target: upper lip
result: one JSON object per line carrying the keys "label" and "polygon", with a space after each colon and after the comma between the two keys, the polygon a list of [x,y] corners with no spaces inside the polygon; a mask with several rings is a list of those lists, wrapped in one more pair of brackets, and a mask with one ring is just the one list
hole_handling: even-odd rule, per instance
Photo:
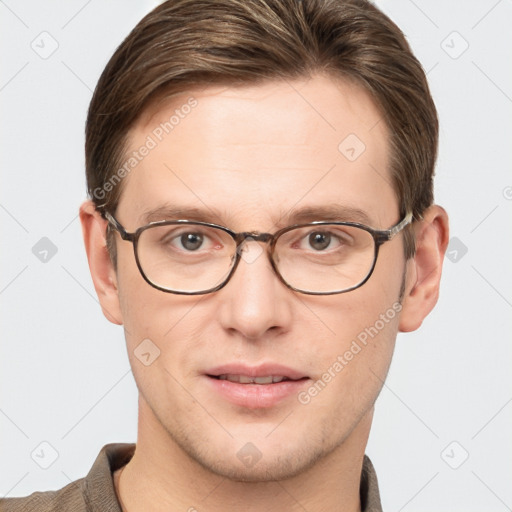
{"label": "upper lip", "polygon": [[291,380],[297,380],[308,377],[304,373],[280,364],[272,363],[265,363],[251,366],[246,364],[236,363],[226,364],[212,368],[205,372],[206,375],[216,377],[227,374],[234,375],[241,375],[251,377],[283,376]]}

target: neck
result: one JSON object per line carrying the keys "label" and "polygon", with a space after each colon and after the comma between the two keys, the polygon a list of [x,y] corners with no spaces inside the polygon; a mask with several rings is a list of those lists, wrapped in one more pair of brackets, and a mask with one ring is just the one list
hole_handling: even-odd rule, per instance
{"label": "neck", "polygon": [[203,467],[194,460],[177,445],[151,414],[143,400],[139,400],[139,415],[138,438],[134,455],[128,464],[115,477],[118,496],[124,512],[141,512],[146,510],[172,512],[177,511],[200,512],[207,510],[211,512],[228,512],[243,509],[249,512],[295,510],[313,512],[329,510],[343,512],[360,512],[359,488],[364,452],[368,440],[372,411],[362,419],[345,441],[327,456],[315,462],[312,466],[296,476],[281,481],[243,482],[230,480]]}

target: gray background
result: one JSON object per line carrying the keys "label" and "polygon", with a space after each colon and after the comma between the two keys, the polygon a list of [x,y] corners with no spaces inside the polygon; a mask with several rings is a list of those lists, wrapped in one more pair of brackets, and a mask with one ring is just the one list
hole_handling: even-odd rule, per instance
{"label": "gray background", "polygon": [[[23,496],[36,490],[57,489],[86,474],[101,447],[107,443],[136,441],[136,389],[126,355],[122,328],[109,324],[102,315],[88,270],[77,213],[85,194],[83,145],[86,110],[97,79],[112,52],[138,20],[158,2],[152,1],[8,1],[0,2],[0,33],[3,64],[0,79],[2,122],[0,212],[2,236],[0,287],[1,327],[0,374],[0,496]],[[390,375],[378,401],[374,425],[367,451],[377,468],[385,511],[504,511],[512,508],[512,371],[512,285],[511,259],[512,161],[512,1],[383,0],[376,3],[402,28],[428,74],[442,124],[435,199],[451,216],[451,240],[444,270],[440,303],[418,332],[399,336]]]}

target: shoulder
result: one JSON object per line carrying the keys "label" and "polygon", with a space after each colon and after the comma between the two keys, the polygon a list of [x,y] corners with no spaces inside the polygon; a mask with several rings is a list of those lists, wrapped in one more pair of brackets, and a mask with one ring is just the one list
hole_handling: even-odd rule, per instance
{"label": "shoulder", "polygon": [[361,478],[360,487],[361,510],[364,512],[382,512],[382,507],[377,477],[373,464],[367,455],[364,455]]}
{"label": "shoulder", "polygon": [[103,446],[94,463],[86,477],[74,481],[58,490],[35,492],[26,497],[6,498],[0,499],[0,512],[90,512],[100,510],[112,512],[121,512],[116,496],[113,483],[113,473],[128,462],[134,454],[135,444],[121,443],[114,443]]}
{"label": "shoulder", "polygon": [[87,511],[86,496],[85,490],[86,486],[85,477],[71,483],[59,490],[53,491],[35,492],[28,496],[16,498],[6,498],[0,499],[0,512],[50,512],[65,511],[76,512]]}

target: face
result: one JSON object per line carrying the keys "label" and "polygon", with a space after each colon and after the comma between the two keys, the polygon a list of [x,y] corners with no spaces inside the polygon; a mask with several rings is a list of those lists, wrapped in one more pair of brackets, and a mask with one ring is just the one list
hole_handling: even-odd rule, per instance
{"label": "face", "polygon": [[[372,278],[360,288],[347,293],[323,296],[304,295],[290,290],[274,274],[262,242],[248,242],[235,273],[223,289],[207,295],[187,296],[161,292],[144,282],[135,263],[132,245],[116,236],[118,269],[114,275],[133,373],[140,392],[142,422],[210,471],[235,479],[254,480],[282,479],[302,472],[327,455],[338,450],[367,425],[391,360],[398,325],[399,297],[405,266],[402,234],[382,246]],[[371,228],[386,229],[399,221],[398,201],[390,184],[388,134],[378,111],[368,95],[355,85],[318,76],[307,81],[273,82],[252,87],[212,87],[177,97],[144,117],[131,131],[129,154],[147,143],[149,135],[157,143],[124,179],[121,199],[115,216],[129,232],[153,220],[176,220],[176,214],[165,215],[164,207],[196,209],[196,215],[178,217],[223,224],[235,231],[273,232],[296,221],[298,212],[308,209],[311,215],[301,221],[325,220],[321,210],[333,206],[343,207],[346,213],[334,220],[361,222],[364,213]],[[136,356],[138,346],[146,339],[151,340],[150,353],[161,353],[149,366],[142,364]],[[291,379],[270,384],[229,382],[271,375]],[[174,115],[180,118],[166,134],[160,127]],[[197,103],[191,108],[181,108],[192,95]],[[157,216],[147,217],[149,211],[160,209]]]}

